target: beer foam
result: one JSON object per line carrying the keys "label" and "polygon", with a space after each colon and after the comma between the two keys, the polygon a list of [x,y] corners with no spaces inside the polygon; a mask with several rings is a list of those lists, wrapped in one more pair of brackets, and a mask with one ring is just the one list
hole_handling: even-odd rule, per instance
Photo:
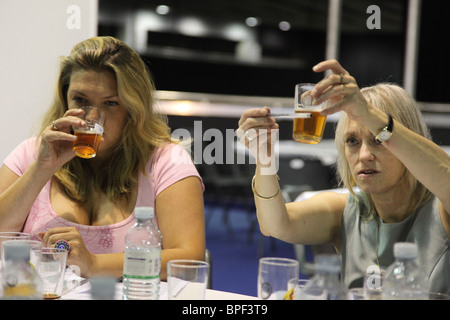
{"label": "beer foam", "polygon": [[104,127],[97,123],[91,124],[93,123],[89,123],[88,125],[89,126],[85,128],[79,127],[74,129],[75,132],[77,132],[89,134],[98,134],[103,135]]}

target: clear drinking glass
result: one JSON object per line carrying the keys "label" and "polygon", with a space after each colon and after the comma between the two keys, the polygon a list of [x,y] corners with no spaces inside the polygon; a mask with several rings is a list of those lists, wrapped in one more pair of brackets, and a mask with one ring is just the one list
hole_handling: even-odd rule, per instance
{"label": "clear drinking glass", "polygon": [[37,269],[39,275],[42,281],[42,294],[44,299],[59,299],[62,294],[64,284],[64,280],[68,251],[63,249],[53,248],[41,248],[41,261]]}
{"label": "clear drinking glass", "polygon": [[322,140],[327,117],[320,114],[323,109],[326,108],[327,102],[317,105],[313,104],[313,100],[311,93],[315,85],[311,83],[302,83],[295,86],[295,102],[294,109],[295,113],[310,113],[312,117],[306,118],[295,118],[293,121],[293,139],[298,142],[310,144],[316,144],[321,142]]}
{"label": "clear drinking glass", "polygon": [[269,257],[259,259],[258,282],[257,286],[258,288],[258,297],[264,300],[268,299],[273,300],[293,300],[295,290],[298,284],[299,272],[299,264],[297,260],[285,258]]}
{"label": "clear drinking glass", "polygon": [[168,300],[201,300],[205,299],[205,296],[209,273],[209,265],[207,262],[194,260],[172,260],[167,263],[168,287]]}
{"label": "clear drinking glass", "polygon": [[103,128],[105,120],[105,116],[103,111],[99,108],[90,106],[87,106],[80,108],[85,112],[79,117],[86,121],[87,125],[86,127],[74,127],[74,133],[77,138],[73,143],[73,150],[77,156],[82,158],[89,159],[95,157],[103,134]]}

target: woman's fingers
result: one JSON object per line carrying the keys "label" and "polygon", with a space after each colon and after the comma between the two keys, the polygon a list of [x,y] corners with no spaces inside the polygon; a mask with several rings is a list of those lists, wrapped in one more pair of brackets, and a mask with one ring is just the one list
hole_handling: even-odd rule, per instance
{"label": "woman's fingers", "polygon": [[329,115],[344,110],[351,119],[359,119],[367,113],[367,101],[362,95],[355,79],[335,60],[329,60],[320,63],[313,67],[314,72],[320,72],[328,70],[332,71],[332,73],[324,79],[317,83],[311,93],[315,101],[313,102],[317,105],[327,102],[326,108],[320,112],[323,115]]}
{"label": "woman's fingers", "polygon": [[54,120],[50,129],[53,131],[64,131],[69,132],[71,127],[73,126],[78,127],[84,127],[86,126],[86,122],[80,118],[75,116],[72,116],[68,115],[70,116],[65,116],[61,118]]}
{"label": "woman's fingers", "polygon": [[261,108],[257,108],[249,109],[245,110],[240,119],[238,124],[240,128],[248,119],[261,118],[268,117],[266,116],[270,113],[270,109],[268,107],[265,107]]}
{"label": "woman's fingers", "polygon": [[47,232],[40,232],[38,233],[38,237],[42,239],[42,242],[45,247],[53,247],[54,244],[59,240],[64,240],[69,241],[73,239],[78,236],[78,231],[76,228],[72,227],[57,227],[49,229]]}
{"label": "woman's fingers", "polygon": [[315,104],[318,105],[323,103],[326,101],[330,102],[327,108],[331,108],[340,102],[346,97],[355,94],[355,90],[360,90],[355,84],[351,83],[343,84],[336,84],[338,85],[331,86],[324,92],[318,96],[315,100]]}
{"label": "woman's fingers", "polygon": [[267,130],[272,129],[277,129],[278,125],[274,118],[270,117],[270,109],[266,107],[263,108],[249,109],[244,112],[239,121],[239,127],[236,131],[237,136],[242,140],[246,138],[251,139],[250,135],[257,135],[259,129],[263,129]]}
{"label": "woman's fingers", "polygon": [[336,60],[331,59],[331,60],[324,61],[319,63],[313,67],[313,71],[316,72],[323,72],[327,70],[331,70],[334,74],[342,74],[346,75],[350,74],[340,65],[340,63]]}

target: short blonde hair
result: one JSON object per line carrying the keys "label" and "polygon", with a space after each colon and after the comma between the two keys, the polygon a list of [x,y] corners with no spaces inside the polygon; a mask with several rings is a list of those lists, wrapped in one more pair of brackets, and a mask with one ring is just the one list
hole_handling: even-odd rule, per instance
{"label": "short blonde hair", "polygon": [[[388,83],[382,83],[361,89],[363,96],[375,107],[389,114],[397,121],[412,131],[431,140],[430,133],[426,125],[420,110],[414,99],[402,88],[396,84]],[[335,143],[338,151],[337,168],[337,175],[340,186],[347,188],[354,197],[353,187],[355,183],[345,155],[345,142],[344,131],[348,121],[347,115],[343,112],[341,117],[338,122],[335,134]],[[406,173],[411,199],[410,212],[413,212],[430,198],[431,192],[427,189],[406,169]],[[373,215],[375,210],[372,205],[368,214]],[[370,195],[367,196],[370,201]]]}
{"label": "short blonde hair", "polygon": [[65,164],[55,175],[67,194],[74,200],[83,202],[88,201],[92,190],[103,190],[110,199],[116,199],[131,192],[131,187],[137,183],[138,173],[143,171],[150,156],[158,146],[171,141],[170,130],[167,124],[167,119],[154,110],[154,96],[155,88],[149,71],[140,56],[130,47],[121,41],[112,37],[93,37],[75,45],[69,56],[62,58],[59,77],[53,102],[44,117],[41,128],[41,133],[56,119],[62,117],[68,109],[67,93],[73,72],[80,70],[91,70],[99,72],[112,72],[117,82],[118,95],[127,108],[128,116],[121,139],[116,146],[112,156],[104,167],[104,172],[92,172],[86,161],[77,157]]}

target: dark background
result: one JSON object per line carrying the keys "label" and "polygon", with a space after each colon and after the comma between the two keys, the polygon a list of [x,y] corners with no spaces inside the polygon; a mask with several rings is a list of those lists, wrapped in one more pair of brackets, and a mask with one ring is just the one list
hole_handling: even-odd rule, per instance
{"label": "dark background", "polygon": [[[327,1],[292,1],[282,0],[268,6],[272,1],[259,0],[227,1],[176,1],[112,1],[100,0],[100,10],[120,10],[125,6],[134,10],[153,9],[159,4],[166,2],[172,7],[174,17],[191,14],[219,21],[238,19],[242,20],[255,11],[263,15],[263,23],[256,28],[264,56],[286,61],[283,66],[266,64],[251,65],[226,60],[205,61],[200,54],[190,58],[168,57],[154,54],[142,53],[149,64],[158,89],[166,90],[258,96],[291,97],[294,85],[305,80],[313,82],[323,77],[312,72],[311,67],[324,59],[326,35]],[[380,1],[344,0],[342,10],[342,24],[339,60],[357,80],[360,86],[368,86],[384,80],[402,84],[406,25],[407,0],[388,0]],[[450,2],[442,0],[422,1],[416,96],[419,101],[450,103],[450,91],[446,89],[449,82],[450,61],[447,56],[450,37],[448,17]],[[232,55],[236,42],[218,37],[196,37],[183,35],[175,32],[161,32],[149,31],[148,45],[159,47],[167,46],[188,49],[194,52],[219,52]],[[368,29],[365,22],[370,15],[365,10],[369,4],[379,5],[381,12],[381,29]],[[303,20],[292,24],[292,29],[284,33],[270,20],[283,13],[291,21]],[[105,23],[99,22],[99,34],[117,36],[122,26],[110,22]],[[307,19],[299,14],[305,11]]]}

